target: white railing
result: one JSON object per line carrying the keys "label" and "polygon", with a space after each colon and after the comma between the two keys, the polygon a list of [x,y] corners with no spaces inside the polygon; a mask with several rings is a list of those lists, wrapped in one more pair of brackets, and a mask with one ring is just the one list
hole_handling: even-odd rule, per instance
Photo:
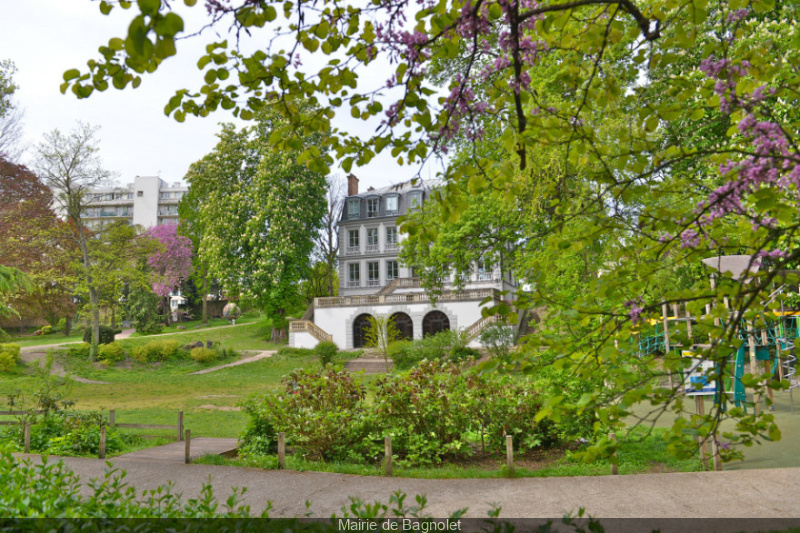
{"label": "white railing", "polygon": [[350,288],[359,288],[360,286],[360,280],[354,280],[356,281],[350,280],[347,283],[347,287]]}
{"label": "white railing", "polygon": [[367,281],[367,286],[370,287],[376,287],[380,286],[380,281],[379,279],[373,280],[371,279]]}
{"label": "white railing", "polygon": [[393,251],[397,251],[399,248],[398,244],[394,243],[387,243],[386,246],[386,251],[388,252]]}
{"label": "white railing", "polygon": [[308,332],[318,340],[321,341],[331,341],[333,337],[324,331],[312,322],[305,320],[294,320],[289,323],[289,332]]}
{"label": "white railing", "polygon": [[471,340],[475,338],[488,326],[494,323],[498,322],[499,318],[497,315],[489,315],[491,316],[484,317],[477,321],[466,329],[466,335],[468,340]]}
{"label": "white railing", "polygon": [[[426,303],[431,301],[431,297],[425,293],[404,293],[400,294],[385,294],[315,298],[315,308],[371,305],[389,305],[399,303]],[[500,300],[499,290],[494,289],[476,289],[461,291],[446,291],[435,298],[437,302],[483,300],[489,298],[496,302]]]}
{"label": "white railing", "polygon": [[346,249],[345,255],[358,255],[362,252],[360,252],[360,247],[358,246],[348,246]]}
{"label": "white railing", "polygon": [[377,244],[368,244],[366,247],[366,251],[367,253],[371,253],[378,252],[379,250],[379,245]]}

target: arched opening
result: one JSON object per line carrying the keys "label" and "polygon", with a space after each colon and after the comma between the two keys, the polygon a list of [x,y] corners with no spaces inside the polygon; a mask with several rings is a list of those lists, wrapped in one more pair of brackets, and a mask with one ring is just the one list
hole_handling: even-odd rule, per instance
{"label": "arched opening", "polygon": [[430,335],[434,335],[442,331],[450,330],[450,325],[448,317],[443,312],[434,310],[428,313],[423,320],[423,337],[426,337]]}
{"label": "arched opening", "polygon": [[394,324],[399,334],[399,340],[413,340],[413,323],[411,317],[405,313],[401,312],[398,312],[391,315],[390,319]]}
{"label": "arched opening", "polygon": [[357,316],[353,323],[353,348],[361,348],[365,346],[366,342],[366,333],[369,327],[372,316],[368,314],[362,314]]}

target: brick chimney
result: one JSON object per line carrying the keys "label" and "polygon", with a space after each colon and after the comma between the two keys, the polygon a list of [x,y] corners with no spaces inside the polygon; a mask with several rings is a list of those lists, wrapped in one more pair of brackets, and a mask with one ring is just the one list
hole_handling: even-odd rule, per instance
{"label": "brick chimney", "polygon": [[348,196],[353,196],[359,194],[359,189],[358,185],[359,181],[357,177],[353,174],[349,174],[347,178],[348,180]]}

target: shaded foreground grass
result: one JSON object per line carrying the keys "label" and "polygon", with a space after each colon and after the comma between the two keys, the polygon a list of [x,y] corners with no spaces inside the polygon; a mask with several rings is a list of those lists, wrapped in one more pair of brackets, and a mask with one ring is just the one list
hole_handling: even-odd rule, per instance
{"label": "shaded foreground grass", "polygon": [[[610,464],[606,461],[584,463],[574,459],[569,451],[564,451],[538,467],[517,466],[512,477],[505,467],[505,456],[497,456],[488,461],[481,461],[481,465],[459,464],[446,464],[428,467],[415,467],[393,466],[393,476],[400,477],[431,479],[530,477],[596,476],[610,474]],[[637,429],[621,444],[619,452],[619,474],[633,474],[659,472],[689,472],[702,470],[699,458],[679,460],[667,456],[665,438],[666,430],[657,427],[649,436]],[[372,476],[384,476],[382,465],[377,461],[373,464],[314,461],[299,456],[287,455],[286,462],[287,469],[299,471],[313,471]],[[194,462],[203,464],[251,467],[266,469],[278,469],[278,460],[276,455],[239,458],[228,458],[217,456],[205,456]]]}

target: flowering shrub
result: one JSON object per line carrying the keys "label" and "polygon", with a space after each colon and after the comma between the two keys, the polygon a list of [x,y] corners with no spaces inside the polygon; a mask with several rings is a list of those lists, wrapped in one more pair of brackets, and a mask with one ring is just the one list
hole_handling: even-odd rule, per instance
{"label": "flowering shrub", "polygon": [[384,437],[391,434],[393,451],[398,457],[398,464],[435,464],[447,457],[470,456],[478,447],[498,453],[504,449],[506,434],[514,435],[517,450],[526,450],[555,443],[559,434],[557,426],[550,421],[536,422],[535,417],[542,405],[541,397],[530,379],[495,375],[480,375],[477,371],[448,363],[423,361],[417,368],[405,375],[391,375],[375,381],[373,403],[364,403],[365,389],[353,381],[350,373],[333,371],[296,372],[284,380],[286,390],[252,396],[242,405],[252,420],[240,438],[241,449],[252,455],[274,452],[275,434],[285,432],[288,443],[299,453],[329,460],[373,461],[382,456]]}

